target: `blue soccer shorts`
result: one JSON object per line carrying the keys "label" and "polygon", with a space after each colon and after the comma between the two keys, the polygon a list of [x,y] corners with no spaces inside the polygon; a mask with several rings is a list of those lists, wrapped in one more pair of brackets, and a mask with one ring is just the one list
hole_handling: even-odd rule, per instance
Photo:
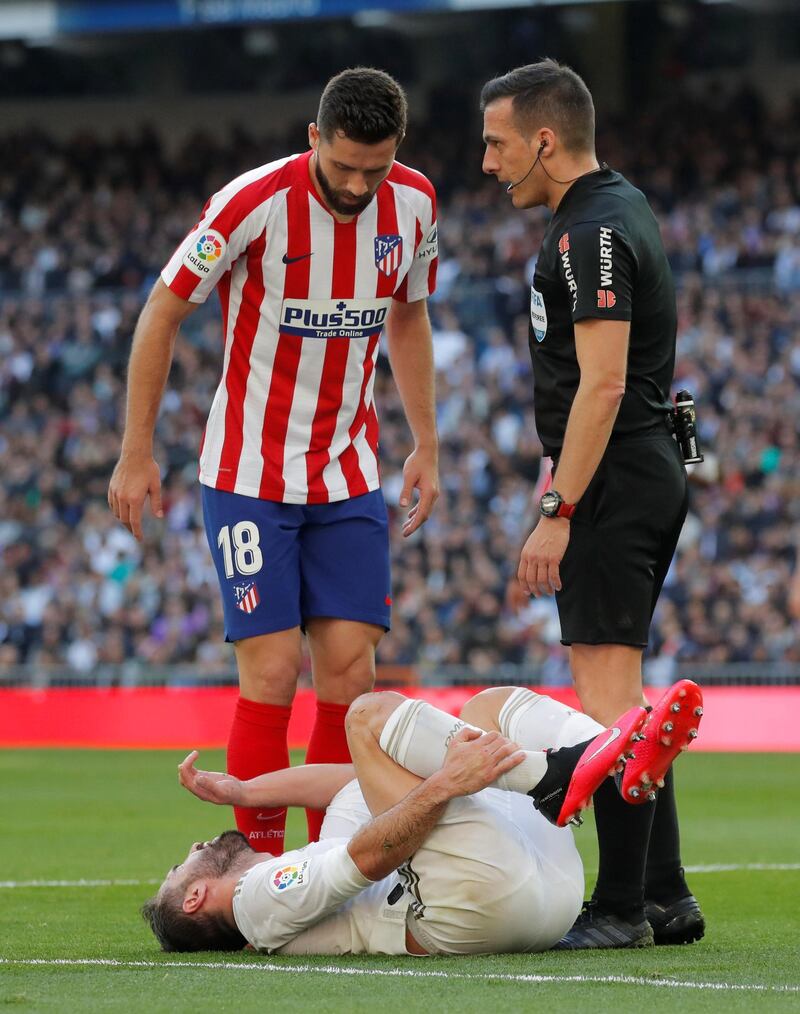
{"label": "blue soccer shorts", "polygon": [[296,505],[269,501],[213,489],[201,485],[206,532],[222,591],[226,641],[232,641],[300,626],[313,617],[327,617],[364,622],[390,629],[391,591],[387,508],[380,490],[330,504]]}

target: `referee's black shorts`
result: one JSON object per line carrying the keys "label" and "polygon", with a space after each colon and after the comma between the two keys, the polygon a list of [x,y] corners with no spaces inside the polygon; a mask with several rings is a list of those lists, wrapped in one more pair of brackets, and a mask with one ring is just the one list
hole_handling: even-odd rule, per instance
{"label": "referee's black shorts", "polygon": [[617,644],[646,647],[654,608],[668,570],[687,511],[687,483],[685,469],[677,443],[668,433],[626,439],[609,446],[572,519],[570,540],[560,568],[562,591],[556,594],[563,644]]}

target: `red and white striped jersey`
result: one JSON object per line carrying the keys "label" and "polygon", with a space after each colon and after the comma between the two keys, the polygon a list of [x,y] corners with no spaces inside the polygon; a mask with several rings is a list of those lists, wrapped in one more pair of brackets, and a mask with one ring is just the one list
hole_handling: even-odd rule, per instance
{"label": "red and white striped jersey", "polygon": [[425,176],[396,162],[368,207],[349,224],[338,223],[316,194],[309,172],[310,151],[259,167],[235,179],[210,199],[199,220],[162,271],[164,283],[181,298],[200,304],[216,286],[221,299],[224,335],[224,359],[221,379],[210,411],[200,457],[200,482],[218,489],[286,503],[324,503],[353,497],[379,488],[378,427],[373,391],[379,336],[393,299],[409,303],[429,296],[435,287],[438,248],[434,189]]}

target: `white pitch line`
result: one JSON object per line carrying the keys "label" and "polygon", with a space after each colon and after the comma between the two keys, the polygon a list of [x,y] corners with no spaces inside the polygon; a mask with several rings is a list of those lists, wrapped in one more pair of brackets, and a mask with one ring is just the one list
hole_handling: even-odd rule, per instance
{"label": "white pitch line", "polygon": [[581,984],[596,983],[687,989],[723,992],[800,993],[800,985],[781,985],[694,981],[618,975],[598,976],[583,975],[565,976],[541,974],[457,973],[436,970],[363,968],[332,965],[319,966],[307,964],[293,965],[278,965],[268,962],[238,962],[134,961],[121,961],[114,959],[0,959],[0,965],[13,966],[54,967],[85,966],[127,969],[154,969],[171,968],[197,970],[253,971],[264,973],[317,974],[333,975],[473,981],[495,981],[529,983]]}
{"label": "white pitch line", "polygon": [[98,879],[92,880],[88,879],[68,880],[43,880],[39,879],[15,881],[0,881],[0,889],[31,888],[74,887],[80,888],[91,887],[142,886],[160,884],[160,880],[152,878],[150,879]]}
{"label": "white pitch line", "polygon": [[[82,888],[128,886],[150,886],[160,884],[160,880],[156,878],[147,879],[99,879],[53,880],[34,879],[16,881],[12,880],[0,881],[0,889],[65,887],[70,888]],[[685,866],[686,873],[709,874],[745,871],[750,872],[774,871],[781,872],[800,870],[800,863],[753,863],[749,864],[722,864]]]}
{"label": "white pitch line", "polygon": [[793,871],[800,870],[800,863],[751,863],[749,864],[721,864],[686,866],[684,872],[701,874],[744,871]]}

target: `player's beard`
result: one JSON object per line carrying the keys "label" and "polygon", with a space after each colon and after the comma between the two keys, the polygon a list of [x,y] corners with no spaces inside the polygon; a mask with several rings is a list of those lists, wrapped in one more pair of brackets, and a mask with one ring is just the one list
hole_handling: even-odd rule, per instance
{"label": "player's beard", "polygon": [[[252,850],[245,836],[237,830],[230,830],[222,833],[212,842],[202,849],[202,874],[220,877],[234,870],[240,858],[246,854],[251,854]],[[196,867],[193,876],[198,876]]]}
{"label": "player's beard", "polygon": [[315,161],[315,174],[321,190],[329,207],[338,214],[348,216],[354,216],[360,214],[370,204],[374,195],[370,193],[351,201],[342,200],[348,191],[338,191],[333,188],[321,168],[318,155]]}

